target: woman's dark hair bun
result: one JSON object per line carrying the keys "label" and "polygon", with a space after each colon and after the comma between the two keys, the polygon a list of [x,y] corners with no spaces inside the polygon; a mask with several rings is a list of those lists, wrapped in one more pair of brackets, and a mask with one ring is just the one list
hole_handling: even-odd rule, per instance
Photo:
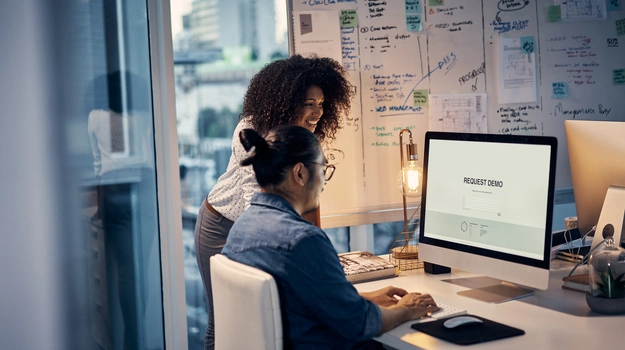
{"label": "woman's dark hair bun", "polygon": [[241,166],[252,165],[257,181],[261,188],[267,188],[267,186],[278,185],[283,181],[290,168],[299,163],[303,163],[307,168],[313,165],[322,154],[318,138],[309,130],[300,126],[282,125],[271,129],[264,137],[257,131],[250,129],[244,129],[239,134],[239,138],[244,148],[250,153],[247,158],[240,162]]}
{"label": "woman's dark hair bun", "polygon": [[256,131],[252,129],[244,129],[239,132],[239,137],[243,146],[245,150],[249,152],[250,150],[254,149],[254,153],[249,157],[245,159],[240,164],[244,166],[251,165],[253,160],[259,153],[261,154],[268,149],[268,144],[266,140]]}

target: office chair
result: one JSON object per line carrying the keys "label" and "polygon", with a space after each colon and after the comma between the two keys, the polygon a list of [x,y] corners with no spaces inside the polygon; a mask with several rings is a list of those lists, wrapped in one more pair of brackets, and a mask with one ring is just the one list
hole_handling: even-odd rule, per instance
{"label": "office chair", "polygon": [[281,315],[278,292],[274,278],[267,273],[256,268],[233,261],[220,254],[210,257],[210,266],[214,309],[215,333],[215,346],[216,350],[229,349],[283,349],[283,340]]}

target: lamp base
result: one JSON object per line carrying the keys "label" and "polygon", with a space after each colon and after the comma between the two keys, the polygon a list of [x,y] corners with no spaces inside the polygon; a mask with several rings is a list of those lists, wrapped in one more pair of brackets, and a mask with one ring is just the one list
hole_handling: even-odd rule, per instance
{"label": "lamp base", "polygon": [[392,263],[401,271],[406,271],[411,270],[418,269],[423,267],[423,262],[418,259],[418,246],[404,245],[406,246],[401,246],[395,247],[390,250],[390,255]]}
{"label": "lamp base", "polygon": [[409,246],[404,246],[396,247],[391,250],[392,256],[393,258],[398,259],[418,259],[418,246],[413,246],[407,245]]}

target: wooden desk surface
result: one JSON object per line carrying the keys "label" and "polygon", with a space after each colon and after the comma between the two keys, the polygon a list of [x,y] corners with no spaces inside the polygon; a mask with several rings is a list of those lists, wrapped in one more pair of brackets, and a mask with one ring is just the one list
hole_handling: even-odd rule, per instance
{"label": "wooden desk surface", "polygon": [[[625,316],[600,315],[591,311],[586,303],[584,294],[562,289],[561,278],[569,273],[574,264],[554,259],[551,268],[549,289],[545,291],[536,290],[534,295],[521,299],[498,304],[491,304],[456,295],[458,291],[467,290],[468,288],[441,280],[477,276],[458,270],[452,270],[452,274],[434,275],[425,274],[423,269],[404,272],[396,278],[356,284],[357,291],[371,291],[391,285],[405,289],[410,292],[430,293],[436,301],[462,308],[473,314],[524,330],[526,335],[478,344],[473,348],[486,349],[574,349],[585,348],[602,349],[619,348],[625,345]],[[399,349],[466,349],[466,347],[447,342],[413,330],[409,327],[415,321],[409,321],[375,339],[386,345]],[[586,267],[576,269],[575,274],[587,271]]]}

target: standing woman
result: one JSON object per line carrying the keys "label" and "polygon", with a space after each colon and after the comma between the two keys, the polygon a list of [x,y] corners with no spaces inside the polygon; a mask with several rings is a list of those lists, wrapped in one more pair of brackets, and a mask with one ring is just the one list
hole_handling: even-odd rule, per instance
{"label": "standing woman", "polygon": [[233,224],[249,206],[252,195],[260,189],[252,167],[242,167],[239,163],[248,156],[240,141],[239,134],[243,129],[252,129],[263,135],[277,125],[294,125],[303,127],[314,133],[321,142],[334,139],[341,123],[341,116],[349,113],[353,92],[351,84],[346,80],[346,73],[342,66],[333,59],[316,57],[308,58],[296,55],[289,58],[270,63],[252,78],[244,99],[242,117],[234,131],[232,145],[232,154],[226,171],[220,178],[206,198],[199,212],[195,230],[195,246],[196,256],[206,295],[208,311],[208,321],[205,338],[205,349],[214,349],[214,329],[209,257],[221,252]]}

